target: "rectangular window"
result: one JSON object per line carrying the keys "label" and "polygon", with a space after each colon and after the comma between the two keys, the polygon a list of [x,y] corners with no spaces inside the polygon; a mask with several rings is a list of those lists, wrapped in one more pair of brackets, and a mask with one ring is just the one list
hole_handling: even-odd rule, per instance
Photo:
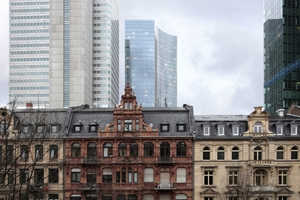
{"label": "rectangular window", "polygon": [[37,129],[37,133],[42,133],[43,131],[43,126],[38,126]]}
{"label": "rectangular window", "polygon": [[80,171],[72,171],[71,174],[71,182],[80,182]]}
{"label": "rectangular window", "polygon": [[160,128],[161,130],[161,132],[169,132],[169,124],[161,124]]}
{"label": "rectangular window", "polygon": [[238,171],[229,171],[229,180],[228,181],[229,185],[237,185],[238,183]]}
{"label": "rectangular window", "polygon": [[50,145],[49,148],[49,153],[50,159],[57,159],[58,157],[58,145]]}
{"label": "rectangular window", "polygon": [[132,131],[132,120],[125,120],[124,123],[124,131]]}
{"label": "rectangular window", "polygon": [[297,126],[291,126],[291,135],[297,135]]}
{"label": "rectangular window", "polygon": [[134,183],[137,183],[138,181],[138,172],[134,172]]}
{"label": "rectangular window", "polygon": [[276,134],[278,135],[282,135],[283,133],[283,127],[281,126],[277,126],[276,129]]}
{"label": "rectangular window", "polygon": [[23,160],[27,160],[28,159],[28,155],[29,151],[28,150],[28,146],[26,145],[21,145],[20,149],[21,147],[21,159]]}
{"label": "rectangular window", "polygon": [[137,130],[138,132],[139,128],[139,120],[136,120],[135,125],[135,130]]}
{"label": "rectangular window", "polygon": [[90,125],[90,133],[96,133],[97,131],[97,126],[95,125]]}
{"label": "rectangular window", "polygon": [[154,181],[153,174],[154,176],[153,169],[153,168],[145,168],[144,171],[144,182],[153,182]]}
{"label": "rectangular window", "polygon": [[277,200],[288,200],[288,197],[281,196],[277,198],[279,199]]}
{"label": "rectangular window", "polygon": [[278,185],[286,185],[287,183],[287,171],[285,171],[281,170],[280,172],[279,170],[278,177]]}
{"label": "rectangular window", "polygon": [[34,181],[35,185],[38,185],[39,186],[43,184],[44,182],[44,170],[42,169],[35,169],[34,172]]}
{"label": "rectangular window", "polygon": [[176,182],[181,183],[185,183],[186,181],[186,168],[177,168],[177,173]]}
{"label": "rectangular window", "polygon": [[49,169],[49,183],[58,183],[58,177],[59,173],[58,175],[58,169]]}
{"label": "rectangular window", "polygon": [[76,133],[80,133],[81,131],[81,126],[74,126],[74,132]]}
{"label": "rectangular window", "polygon": [[57,125],[52,125],[51,128],[51,133],[57,133]]}
{"label": "rectangular window", "polygon": [[205,127],[204,125],[203,130],[204,135],[210,135],[210,127],[206,126]]}
{"label": "rectangular window", "polygon": [[39,160],[43,159],[43,145],[35,145],[35,157],[38,161]]}
{"label": "rectangular window", "polygon": [[29,173],[29,171],[24,169],[21,169],[20,172],[20,183],[28,183]]}
{"label": "rectangular window", "polygon": [[213,200],[213,197],[204,197],[204,200]]}
{"label": "rectangular window", "polygon": [[14,180],[14,174],[12,173],[8,173],[8,184],[13,184]]}
{"label": "rectangular window", "polygon": [[239,135],[239,127],[237,126],[233,126],[232,129],[232,134],[235,135]]}
{"label": "rectangular window", "polygon": [[4,174],[2,173],[0,173],[0,184],[4,184],[5,178]]}
{"label": "rectangular window", "polygon": [[89,186],[95,186],[96,184],[96,173],[87,173],[87,182]]}
{"label": "rectangular window", "polygon": [[121,174],[118,170],[118,172],[116,172],[116,182],[119,183],[120,183],[121,178]]}
{"label": "rectangular window", "polygon": [[224,126],[218,126],[218,135],[224,135]]}
{"label": "rectangular window", "polygon": [[213,171],[204,171],[204,185],[209,186],[209,185],[213,185]]}
{"label": "rectangular window", "polygon": [[184,124],[177,124],[177,132],[185,132],[186,130],[186,125]]}

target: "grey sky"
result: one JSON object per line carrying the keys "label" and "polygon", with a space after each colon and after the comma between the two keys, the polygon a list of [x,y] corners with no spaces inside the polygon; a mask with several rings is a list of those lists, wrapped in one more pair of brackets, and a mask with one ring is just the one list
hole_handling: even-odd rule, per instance
{"label": "grey sky", "polygon": [[[255,106],[263,106],[263,17],[262,0],[181,0],[119,0],[120,4],[120,69],[121,83],[120,88],[123,93],[124,83],[124,20],[129,19],[146,19],[155,20],[157,26],[166,32],[177,36],[178,42],[178,106],[188,103],[194,106],[194,114],[250,114]],[[2,75],[0,79],[0,105],[8,102],[8,0],[0,0],[0,46],[0,63]]]}

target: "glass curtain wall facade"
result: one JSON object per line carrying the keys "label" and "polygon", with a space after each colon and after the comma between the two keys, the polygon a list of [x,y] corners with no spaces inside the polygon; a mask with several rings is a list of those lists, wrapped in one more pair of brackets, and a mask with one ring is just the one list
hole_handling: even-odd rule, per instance
{"label": "glass curtain wall facade", "polygon": [[133,90],[137,98],[138,103],[142,104],[143,107],[177,107],[177,37],[164,32],[158,28],[156,28],[153,20],[125,20],[125,84],[129,83]]}
{"label": "glass curtain wall facade", "polygon": [[24,106],[27,102],[31,102],[36,105],[40,105],[42,107],[49,107],[49,45],[50,35],[49,31],[50,19],[50,4],[48,0],[40,1],[24,1],[10,0],[10,42],[9,81],[9,103],[15,99],[17,100],[17,105]]}
{"label": "glass curtain wall facade", "polygon": [[300,17],[299,0],[264,0],[264,104],[265,110],[272,114],[281,108],[287,109],[290,105],[294,104],[299,105],[300,101],[300,59]]}
{"label": "glass curtain wall facade", "polygon": [[27,102],[32,102],[34,107],[41,106],[48,108],[64,108],[84,104],[93,105],[97,107],[110,107],[118,103],[119,71],[119,5],[117,0],[99,0],[87,1],[83,0],[73,1],[69,0],[57,1],[43,0],[29,1],[10,0],[10,69],[9,102],[16,98],[18,107],[24,107]]}

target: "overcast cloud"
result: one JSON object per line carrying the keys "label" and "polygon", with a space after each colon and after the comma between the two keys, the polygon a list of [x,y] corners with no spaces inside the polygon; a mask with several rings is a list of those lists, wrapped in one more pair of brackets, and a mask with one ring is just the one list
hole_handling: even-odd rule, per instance
{"label": "overcast cloud", "polygon": [[[263,15],[262,0],[245,0],[241,1],[235,0],[119,0],[120,4],[120,90],[122,94],[124,87],[124,19],[144,19],[155,20],[157,26],[168,33],[177,36],[178,44],[178,107],[186,103],[193,105],[195,114],[250,114],[253,110],[253,106],[263,106]],[[8,0],[0,0],[0,63],[1,71],[0,86],[1,92],[0,105],[8,102]]]}

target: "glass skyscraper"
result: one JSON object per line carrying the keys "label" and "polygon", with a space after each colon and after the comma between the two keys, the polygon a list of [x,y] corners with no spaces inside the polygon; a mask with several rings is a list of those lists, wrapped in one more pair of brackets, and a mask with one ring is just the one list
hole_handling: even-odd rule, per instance
{"label": "glass skyscraper", "polygon": [[16,98],[18,107],[24,107],[27,102],[32,102],[35,107],[60,108],[85,104],[93,105],[99,107],[108,107],[113,106],[118,103],[119,73],[119,5],[117,0],[94,0],[90,1],[82,0],[75,1],[69,0],[56,1],[46,0],[26,0],[22,1],[16,0],[10,0],[10,57],[9,102]]}
{"label": "glass skyscraper", "polygon": [[300,0],[264,0],[264,104],[265,110],[272,114],[273,113],[282,108],[286,109],[293,104],[299,105],[300,101],[300,21]]}
{"label": "glass skyscraper", "polygon": [[156,27],[154,20],[125,20],[125,84],[129,83],[133,90],[137,98],[138,103],[145,107],[177,107],[177,37],[169,34]]}

